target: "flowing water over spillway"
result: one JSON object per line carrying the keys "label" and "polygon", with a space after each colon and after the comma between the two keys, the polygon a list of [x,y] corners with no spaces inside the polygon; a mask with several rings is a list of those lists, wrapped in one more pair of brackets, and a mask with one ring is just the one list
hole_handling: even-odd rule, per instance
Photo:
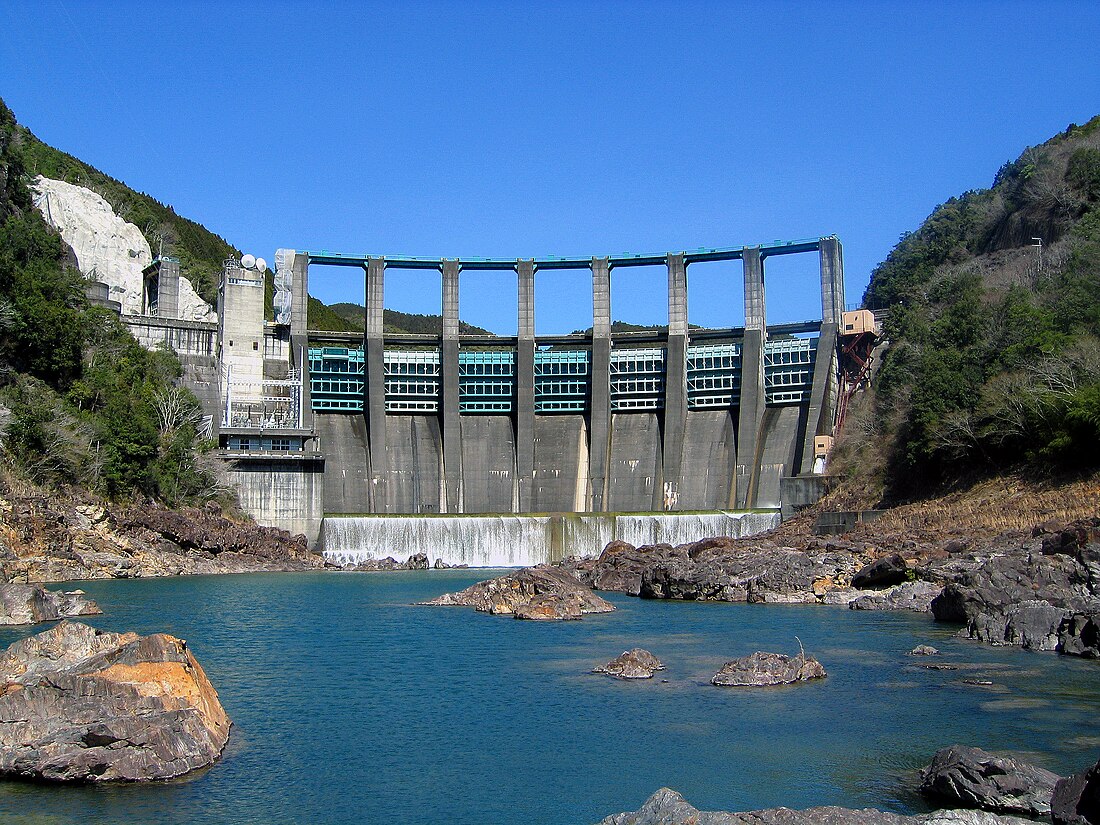
{"label": "flowing water over spillway", "polygon": [[567,556],[595,556],[611,541],[617,539],[636,545],[663,543],[676,545],[716,536],[745,537],[777,526],[780,517],[776,512],[716,512],[672,514],[598,514],[441,516],[326,516],[322,530],[325,559],[341,565],[353,565],[366,560],[391,557],[400,562],[419,552],[452,566],[463,564],[473,567],[517,567],[555,561]]}
{"label": "flowing water over spillway", "polygon": [[[522,622],[463,609],[412,605],[494,574],[484,571],[433,571],[378,574],[324,573],[243,575],[80,583],[106,612],[87,621],[106,630],[165,631],[186,639],[211,680],[234,724],[223,760],[188,780],[148,786],[60,787],[0,782],[0,822],[17,824],[146,825],[343,825],[390,822],[411,825],[589,825],[616,811],[636,809],[657,787],[672,786],[702,809],[748,810],[779,805],[801,808],[823,803],[911,811],[923,805],[912,793],[918,768],[939,748],[956,742],[1023,754],[1027,760],[1064,774],[1094,762],[1100,745],[1100,663],[955,639],[955,627],[935,625],[928,616],[854,611],[837,607],[653,602],[605,593],[618,610],[563,624]],[[724,661],[759,649],[797,653],[796,637],[827,667],[828,678],[792,687],[738,690],[712,687],[708,680]],[[654,680],[631,684],[588,673],[591,668],[636,645],[650,649],[668,665]],[[954,671],[927,670],[908,651],[921,642],[934,645]],[[0,647],[36,631],[31,628],[0,628]]]}

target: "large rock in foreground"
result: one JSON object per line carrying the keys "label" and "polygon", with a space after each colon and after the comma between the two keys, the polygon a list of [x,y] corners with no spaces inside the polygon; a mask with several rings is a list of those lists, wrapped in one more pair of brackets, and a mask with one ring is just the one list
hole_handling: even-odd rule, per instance
{"label": "large rock in foreground", "polygon": [[936,752],[931,764],[923,771],[920,793],[930,799],[941,804],[1033,817],[1047,816],[1051,811],[1051,796],[1059,777],[1050,771],[1007,757],[996,756],[977,748],[954,745]]}
{"label": "large rock in foreground", "polygon": [[766,686],[792,683],[825,677],[826,671],[817,659],[802,653],[792,658],[782,654],[758,651],[746,657],[728,662],[712,677],[712,684],[719,686]]}
{"label": "large rock in foreground", "polygon": [[1064,779],[1059,780],[1053,792],[1051,804],[1051,813],[1054,825],[1100,825],[1100,761],[1091,767]]}
{"label": "large rock in foreground", "polygon": [[470,606],[481,612],[496,614],[510,614],[517,618],[552,620],[579,618],[581,614],[611,612],[615,607],[580,583],[568,573],[556,567],[540,565],[536,567],[522,569],[494,579],[480,582],[460,592],[445,594],[423,604],[450,606]]}
{"label": "large rock in foreground", "polygon": [[62,592],[47,591],[39,585],[8,583],[0,586],[0,625],[16,625],[31,624],[84,615],[95,615],[103,613],[95,602],[85,597],[82,591]]}
{"label": "large rock in foreground", "polygon": [[655,672],[664,669],[664,664],[652,653],[644,649],[634,648],[621,654],[607,663],[593,669],[593,673],[599,673],[623,679],[645,679],[652,678]]}
{"label": "large rock in foreground", "polygon": [[1028,820],[973,810],[945,810],[914,816],[907,816],[870,809],[849,809],[837,807],[819,807],[798,811],[785,808],[776,808],[740,813],[700,811],[691,805],[678,793],[667,788],[661,788],[638,811],[621,813],[606,817],[598,825],[1035,825]]}
{"label": "large rock in foreground", "polygon": [[183,641],[167,634],[109,633],[66,620],[47,631],[16,643],[0,655],[0,776],[32,780],[96,782],[116,780],[134,781],[173,778],[215,762],[226,744],[231,724],[204,672]]}

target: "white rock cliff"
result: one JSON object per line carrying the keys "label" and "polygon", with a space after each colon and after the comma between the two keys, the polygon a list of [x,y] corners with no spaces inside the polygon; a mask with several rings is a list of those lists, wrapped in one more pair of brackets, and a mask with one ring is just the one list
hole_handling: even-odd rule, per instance
{"label": "white rock cliff", "polygon": [[[105,199],[88,189],[65,182],[38,176],[34,184],[35,205],[73,250],[80,270],[85,277],[107,284],[110,290],[110,298],[121,303],[123,314],[141,314],[143,279],[142,272],[152,261],[151,249],[138,227],[120,218]],[[180,277],[179,314],[182,319],[197,321],[215,321],[215,310],[198,296],[188,278]]]}

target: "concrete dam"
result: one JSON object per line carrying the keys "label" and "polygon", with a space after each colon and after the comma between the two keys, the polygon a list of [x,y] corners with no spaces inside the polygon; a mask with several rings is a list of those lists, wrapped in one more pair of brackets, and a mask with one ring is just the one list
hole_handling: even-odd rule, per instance
{"label": "concrete dam", "polygon": [[[750,520],[755,531],[772,525],[782,507],[810,500],[833,433],[838,391],[838,347],[845,325],[842,244],[831,236],[807,240],[661,254],[583,258],[437,259],[278,250],[275,262],[275,319],[265,322],[265,264],[250,257],[226,263],[215,323],[175,320],[163,308],[155,317],[123,316],[134,333],[149,347],[162,340],[181,354],[188,382],[202,399],[242,507],[263,523],[286,527],[348,561],[358,552],[399,557],[431,544],[448,563],[528,563],[575,552],[599,552],[603,538],[633,536],[640,541],[688,541],[719,533],[740,535],[747,524],[735,514],[766,509],[772,516]],[[733,329],[700,329],[687,325],[687,278],[690,265],[715,261],[742,262],[746,325]],[[517,336],[460,335],[459,284],[463,272],[479,270],[514,273],[518,312]],[[358,274],[365,286],[364,333],[309,331],[306,312],[310,265],[340,266]],[[765,266],[770,257],[812,254],[820,275],[821,319],[771,326],[766,321]],[[667,271],[668,328],[628,333],[611,331],[611,271],[656,264]],[[591,275],[592,331],[554,336],[535,336],[535,274],[582,269]],[[442,280],[442,324],[436,335],[388,334],[383,327],[386,273],[417,269]],[[147,270],[150,291],[171,296],[179,265],[158,260]],[[650,525],[630,528],[627,514],[651,514]],[[590,523],[564,517],[570,514],[591,514]],[[528,547],[517,555],[508,542]]]}

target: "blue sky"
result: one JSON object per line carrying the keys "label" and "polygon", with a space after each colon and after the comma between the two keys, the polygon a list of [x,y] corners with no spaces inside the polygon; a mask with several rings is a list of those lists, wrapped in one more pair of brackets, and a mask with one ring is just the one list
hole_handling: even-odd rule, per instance
{"label": "blue sky", "polygon": [[[175,207],[244,250],[272,259],[276,247],[427,256],[520,257],[666,251],[838,234],[844,244],[848,303],[858,303],[872,268],[942,200],[990,184],[999,165],[1068,126],[1100,113],[1100,3],[317,3],[153,3],[8,0],[0,6],[0,95],[37,136]],[[692,323],[729,327],[743,320],[738,263],[689,268],[689,316]],[[820,317],[815,257],[769,259],[767,279],[769,321]],[[563,332],[592,323],[587,273],[542,273],[536,282],[538,333]],[[514,285],[509,277],[468,274],[462,278],[461,317],[503,334],[516,330]],[[663,271],[640,269],[613,273],[613,317],[658,324],[666,318]],[[386,306],[412,312],[439,312],[439,279],[396,272],[387,281]],[[363,286],[355,271],[311,268],[311,291],[326,301],[362,300]]]}

